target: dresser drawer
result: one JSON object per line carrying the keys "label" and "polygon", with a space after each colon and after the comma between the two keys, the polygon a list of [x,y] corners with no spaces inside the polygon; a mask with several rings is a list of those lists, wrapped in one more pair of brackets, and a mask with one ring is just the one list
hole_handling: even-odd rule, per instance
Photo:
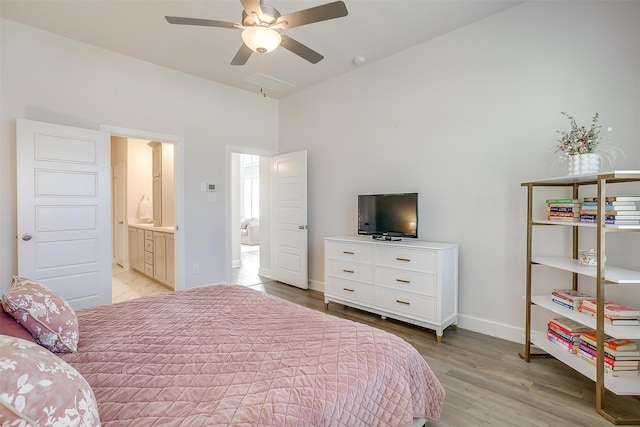
{"label": "dresser drawer", "polygon": [[437,321],[437,303],[435,298],[407,293],[390,289],[382,288],[376,288],[376,295],[375,300],[376,306],[398,314],[408,316],[422,320],[429,321]]}
{"label": "dresser drawer", "polygon": [[366,264],[349,261],[336,260],[330,259],[325,267],[327,270],[327,275],[344,279],[365,282],[371,284],[373,281],[373,266],[370,264]]}
{"label": "dresser drawer", "polygon": [[437,297],[437,279],[435,275],[413,271],[383,267],[375,267],[375,286],[381,286],[403,291],[414,292],[419,294],[433,297]]}
{"label": "dresser drawer", "polygon": [[144,233],[144,235],[145,239],[152,240],[153,240],[153,231],[149,230],[145,230]]}
{"label": "dresser drawer", "polygon": [[326,284],[326,292],[327,296],[348,300],[352,301],[359,304],[372,305],[374,301],[374,294],[372,285],[361,283],[333,277],[329,277]]}
{"label": "dresser drawer", "polygon": [[146,263],[144,265],[144,273],[149,276],[152,277],[153,277],[154,273],[154,270],[153,265]]}
{"label": "dresser drawer", "polygon": [[436,274],[437,254],[435,251],[425,250],[416,250],[405,248],[379,247],[376,250],[375,261],[376,265],[381,266],[404,269]]}
{"label": "dresser drawer", "polygon": [[154,246],[153,247],[153,242],[154,241],[145,239],[144,250],[148,252],[153,252]]}
{"label": "dresser drawer", "polygon": [[145,264],[148,264],[153,265],[153,254],[154,253],[145,251],[144,256],[144,260]]}
{"label": "dresser drawer", "polygon": [[345,243],[327,242],[326,245],[326,254],[327,258],[348,261],[352,261],[371,264],[373,261],[373,247],[370,245],[362,245]]}

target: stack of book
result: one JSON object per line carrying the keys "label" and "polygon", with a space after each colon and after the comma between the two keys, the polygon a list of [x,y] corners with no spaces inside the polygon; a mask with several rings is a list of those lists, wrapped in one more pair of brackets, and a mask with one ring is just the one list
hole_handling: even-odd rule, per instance
{"label": "stack of book", "polygon": [[580,212],[581,204],[579,199],[546,199],[547,207],[547,219],[551,221],[561,221],[578,222],[580,219]]}
{"label": "stack of book", "polygon": [[[636,225],[640,224],[640,196],[614,196],[605,198],[605,224],[626,225]],[[580,222],[595,223],[597,222],[598,207],[597,198],[593,197],[589,198],[584,198],[580,199],[580,209],[579,214]]]}
{"label": "stack of book", "polygon": [[[640,310],[626,306],[625,305],[605,300],[604,303],[604,321],[609,324],[619,326],[640,326]],[[583,313],[596,316],[596,311],[597,303],[596,299],[589,298],[582,299],[578,310]]]}
{"label": "stack of book", "polygon": [[[605,335],[604,342],[604,360],[605,374],[613,376],[638,376],[640,364],[640,353],[636,342],[626,339],[616,339]],[[595,365],[597,356],[596,345],[596,334],[593,332],[588,332],[581,335],[578,347],[578,356],[589,363]]]}
{"label": "stack of book", "polygon": [[586,298],[592,299],[592,296],[572,289],[554,289],[552,292],[551,298],[553,302],[566,308],[572,310],[578,311],[580,307],[582,300]]}
{"label": "stack of book", "polygon": [[593,329],[589,328],[582,324],[571,319],[563,317],[552,318],[548,323],[547,339],[556,344],[562,347],[566,350],[572,353],[577,353],[579,347],[579,343],[581,335],[588,332],[593,332]]}

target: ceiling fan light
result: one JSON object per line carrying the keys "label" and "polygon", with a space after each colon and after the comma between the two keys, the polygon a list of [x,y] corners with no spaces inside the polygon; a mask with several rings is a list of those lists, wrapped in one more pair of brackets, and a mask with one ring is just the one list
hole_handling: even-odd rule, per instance
{"label": "ceiling fan light", "polygon": [[257,26],[252,26],[243,30],[242,35],[243,42],[252,50],[259,53],[268,53],[276,49],[281,44],[281,36],[277,31],[267,27]]}

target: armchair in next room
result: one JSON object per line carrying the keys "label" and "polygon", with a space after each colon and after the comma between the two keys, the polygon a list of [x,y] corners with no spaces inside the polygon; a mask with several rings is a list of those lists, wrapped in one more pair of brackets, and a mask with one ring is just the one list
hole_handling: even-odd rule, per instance
{"label": "armchair in next room", "polygon": [[256,218],[251,218],[249,219],[245,219],[241,221],[241,244],[252,245],[259,245],[259,220]]}

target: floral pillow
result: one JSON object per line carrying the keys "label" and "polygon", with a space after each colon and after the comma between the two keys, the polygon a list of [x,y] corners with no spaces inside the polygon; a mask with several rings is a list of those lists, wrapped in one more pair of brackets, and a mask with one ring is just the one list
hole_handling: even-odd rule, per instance
{"label": "floral pillow", "polygon": [[3,295],[2,299],[4,310],[16,319],[24,328],[28,330],[38,343],[53,352],[63,353],[76,352],[79,336],[78,324],[75,312],[65,300],[40,283],[24,278],[14,277],[9,292]]}
{"label": "floral pillow", "polygon": [[0,377],[2,381],[0,392],[0,425],[21,426],[32,425],[49,426],[80,426],[84,427],[101,426],[94,394],[90,386],[78,371],[54,354],[34,343],[16,337],[0,336]]}

